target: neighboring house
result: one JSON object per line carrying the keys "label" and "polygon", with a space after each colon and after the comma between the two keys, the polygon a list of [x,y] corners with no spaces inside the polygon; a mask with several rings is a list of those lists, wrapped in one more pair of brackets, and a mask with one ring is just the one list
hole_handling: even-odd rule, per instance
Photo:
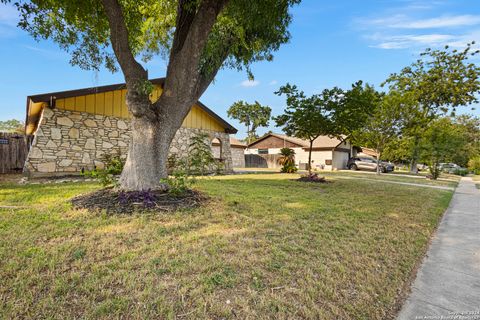
{"label": "neighboring house", "polygon": [[[346,169],[349,157],[355,154],[355,150],[348,140],[342,140],[335,138],[331,138],[327,136],[321,136],[313,142],[312,151],[312,169],[333,170]],[[264,155],[276,155],[280,154],[280,149],[286,147],[293,149],[295,152],[295,163],[303,170],[308,162],[309,141],[280,134],[270,133],[255,141],[249,145],[245,152],[246,155],[252,154],[261,156]],[[275,157],[263,156],[267,161],[267,167],[275,167]]]}
{"label": "neighboring house", "polygon": [[[125,83],[105,86],[36,95],[27,97],[26,134],[34,137],[25,164],[24,171],[30,175],[62,175],[103,167],[102,159],[108,154],[126,157],[130,140],[129,115],[125,101],[126,91]],[[170,152],[182,156],[187,156],[190,137],[201,132],[207,133],[211,140],[218,142],[221,146],[219,155],[226,171],[231,171],[233,167],[229,134],[235,134],[237,130],[199,101],[192,108],[172,141]],[[161,93],[164,78],[149,80],[155,85],[151,97],[152,102],[157,100]]]}
{"label": "neighboring house", "polygon": [[[247,144],[239,140],[234,137],[230,137],[230,145],[232,162],[233,168],[245,168],[245,149],[247,148]],[[215,158],[218,158],[221,153],[221,147],[218,141],[213,140],[212,143],[212,151]]]}
{"label": "neighboring house", "polygon": [[378,154],[377,153],[374,149],[363,147],[355,147],[358,149],[357,154],[357,156],[364,156],[376,159]]}

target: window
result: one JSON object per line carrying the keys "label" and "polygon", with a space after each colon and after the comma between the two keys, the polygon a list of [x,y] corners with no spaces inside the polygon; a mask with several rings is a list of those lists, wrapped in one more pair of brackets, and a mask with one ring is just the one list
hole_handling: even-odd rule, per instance
{"label": "window", "polygon": [[258,154],[268,154],[268,149],[258,149]]}
{"label": "window", "polygon": [[330,159],[326,159],[325,161],[325,165],[332,165],[332,160]]}

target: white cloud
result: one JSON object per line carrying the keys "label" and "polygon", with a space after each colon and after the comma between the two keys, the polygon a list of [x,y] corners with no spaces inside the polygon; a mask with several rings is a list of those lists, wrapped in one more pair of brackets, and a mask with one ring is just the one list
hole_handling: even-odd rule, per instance
{"label": "white cloud", "polygon": [[240,85],[244,87],[254,87],[259,85],[260,83],[259,81],[255,80],[245,80],[241,82]]}
{"label": "white cloud", "polygon": [[275,85],[279,82],[277,80],[273,80],[269,82],[269,85]]}
{"label": "white cloud", "polygon": [[441,15],[434,17],[419,17],[419,11],[412,11],[400,8],[395,14],[390,15],[383,13],[381,17],[366,19],[367,18],[357,19],[355,24],[358,30],[362,30],[365,34],[362,37],[370,42],[369,46],[381,49],[423,49],[427,47],[436,48],[447,45],[457,48],[465,47],[467,43],[479,38],[480,30],[480,15],[462,14],[464,15]]}
{"label": "white cloud", "polygon": [[371,46],[383,49],[399,49],[419,46],[423,47],[428,46],[440,46],[445,44],[456,39],[456,37],[452,35],[442,34],[424,34],[422,35],[407,35],[385,36],[383,40],[378,44]]}
{"label": "white cloud", "polygon": [[472,26],[480,24],[480,15],[468,15],[446,16],[424,19],[415,19],[417,20],[410,19],[402,15],[396,15],[391,17],[382,19],[377,19],[371,22],[380,25],[384,27],[400,29],[423,29],[446,28]]}

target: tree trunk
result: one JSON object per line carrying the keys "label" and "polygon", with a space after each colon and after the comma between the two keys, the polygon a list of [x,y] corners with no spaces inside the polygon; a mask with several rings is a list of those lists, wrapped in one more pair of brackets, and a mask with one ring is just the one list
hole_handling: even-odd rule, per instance
{"label": "tree trunk", "polygon": [[169,128],[162,127],[158,121],[149,119],[148,117],[132,117],[131,126],[132,137],[130,142],[128,156],[120,178],[120,185],[122,190],[162,190],[164,191],[168,189],[168,185],[161,183],[161,179],[168,177],[167,168],[167,163],[169,147],[174,135],[168,134]]}
{"label": "tree trunk", "polygon": [[415,137],[414,145],[411,162],[410,167],[410,172],[416,174],[418,174],[418,170],[417,166],[419,155],[419,138],[417,137]]}
{"label": "tree trunk", "polygon": [[435,158],[433,158],[431,162],[430,170],[432,177],[433,180],[437,180],[440,174],[438,166],[438,160]]}
{"label": "tree trunk", "polygon": [[311,174],[311,158],[312,152],[313,140],[310,140],[309,154],[308,161],[308,166],[307,166],[309,174]]}
{"label": "tree trunk", "polygon": [[377,155],[377,163],[376,174],[379,175],[380,175],[381,172],[380,171],[381,168],[380,167],[381,152],[380,152],[377,150],[376,149]]}

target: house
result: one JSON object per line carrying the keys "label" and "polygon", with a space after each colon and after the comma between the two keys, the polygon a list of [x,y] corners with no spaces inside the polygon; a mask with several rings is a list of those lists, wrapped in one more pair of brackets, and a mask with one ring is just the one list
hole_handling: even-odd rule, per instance
{"label": "house", "polygon": [[[310,144],[308,140],[288,136],[281,134],[270,133],[249,144],[245,152],[246,155],[257,155],[264,158],[268,167],[276,167],[276,160],[281,148],[289,147],[295,151],[295,162],[297,166],[302,169],[307,167]],[[320,136],[313,142],[312,149],[312,169],[333,170],[346,169],[348,159],[355,154],[355,150],[351,144],[347,139],[343,140],[326,136]]]}
{"label": "house", "polygon": [[[106,154],[117,154],[126,158],[131,136],[130,132],[129,115],[125,101],[126,95],[126,84],[115,84],[105,86],[35,95],[27,97],[26,135],[33,136],[23,171],[31,176],[72,174],[105,166],[102,160]],[[203,132],[208,134],[211,141],[215,140],[221,146],[219,155],[226,171],[232,171],[232,155],[230,145],[230,135],[238,131],[201,102],[197,102],[191,109],[173,140],[171,145],[170,153],[181,157],[187,155],[190,137],[198,133]],[[161,95],[164,78],[150,80],[155,87],[151,95],[151,100],[155,101]]]}
{"label": "house", "polygon": [[[230,137],[230,145],[232,161],[233,168],[245,168],[245,149],[247,148],[247,144],[241,141],[234,137]],[[220,145],[218,141],[212,141],[212,151],[215,158],[218,158],[221,152]]]}
{"label": "house", "polygon": [[358,151],[357,152],[357,156],[364,156],[376,159],[378,155],[376,151],[374,149],[363,147],[357,147]]}

